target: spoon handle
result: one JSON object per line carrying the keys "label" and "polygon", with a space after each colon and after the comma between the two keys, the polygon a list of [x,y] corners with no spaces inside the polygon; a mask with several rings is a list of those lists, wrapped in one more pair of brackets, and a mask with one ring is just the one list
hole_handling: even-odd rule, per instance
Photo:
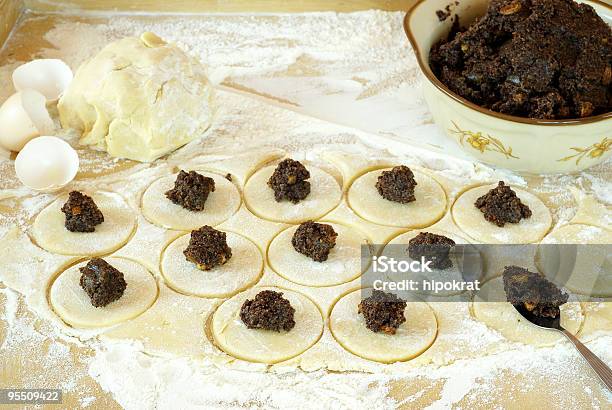
{"label": "spoon handle", "polygon": [[600,359],[571,333],[565,329],[561,329],[562,333],[570,340],[600,378],[610,391],[612,391],[612,371],[608,365],[607,365]]}

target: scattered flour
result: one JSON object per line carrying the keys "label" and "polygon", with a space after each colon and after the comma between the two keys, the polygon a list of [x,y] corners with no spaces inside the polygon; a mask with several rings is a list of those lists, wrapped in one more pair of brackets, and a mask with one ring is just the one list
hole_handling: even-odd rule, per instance
{"label": "scattered flour", "polygon": [[[360,130],[281,113],[254,102],[221,96],[222,123],[212,126],[210,137],[189,145],[169,157],[168,166],[178,166],[202,153],[222,155],[264,145],[294,153],[296,159],[318,160],[321,151],[335,149],[372,156],[398,155],[410,162],[439,171],[441,176],[463,183],[503,180],[525,187],[527,180],[515,174],[423,149],[422,139],[433,149],[444,140],[432,122],[418,89],[418,69],[401,27],[402,14],[372,11],[348,14],[322,13],[295,15],[172,17],[161,21],[149,16],[97,16],[91,24],[65,19],[45,34],[45,40],[53,46],[40,51],[40,56],[64,59],[74,68],[110,41],[149,30],[175,42],[208,64],[213,82],[237,88],[262,90],[280,102],[317,117],[356,127]],[[220,368],[204,361],[152,356],[136,343],[103,343],[93,339],[84,344],[95,350],[92,358],[84,358],[90,375],[126,409],[243,407],[250,408],[395,408],[398,404],[410,407],[431,395],[431,409],[466,406],[489,399],[494,404],[503,399],[500,384],[510,373],[519,379],[518,386],[506,387],[517,396],[542,387],[542,379],[549,379],[547,396],[555,398],[558,408],[580,408],[586,402],[592,407],[606,407],[612,399],[601,400],[590,387],[580,388],[592,375],[567,343],[543,350],[515,344],[511,350],[470,360],[459,360],[445,366],[429,365],[392,374],[288,370],[283,373],[260,372],[260,365],[242,371]],[[50,325],[42,331],[34,325],[35,319],[18,316],[20,296],[9,289],[0,289],[5,298],[4,317],[9,329],[1,345],[3,354],[28,355],[27,346],[49,344],[43,366],[62,368],[71,356],[70,344],[83,345],[80,340],[65,335]],[[140,190],[168,169],[164,166],[139,165],[116,172],[124,163],[81,152],[83,167],[96,176],[96,187],[120,192],[132,206],[138,203]],[[33,217],[55,197],[51,195],[39,195],[18,186],[0,191],[0,239],[16,224],[25,230]],[[559,203],[566,203],[569,186],[593,191],[599,200],[611,205],[610,161],[596,169],[576,176],[545,177],[538,190],[555,195]],[[449,338],[449,357],[464,344],[477,348],[504,342],[498,333],[469,318],[460,324],[472,330]],[[589,344],[606,362],[612,362],[612,336],[604,334]],[[68,391],[78,390],[79,378],[73,368],[66,367],[58,384]],[[388,398],[394,386],[405,379],[423,384],[413,392],[392,395],[400,402]],[[0,82],[8,84],[16,62],[8,61],[0,70]],[[568,374],[575,378],[578,391],[557,391]],[[556,221],[568,222],[574,209],[564,206],[557,210]],[[95,406],[96,397],[85,391],[80,393],[82,407]],[[0,100],[12,92],[7,86],[0,91]],[[406,137],[421,147],[405,146]],[[379,104],[379,111],[372,113],[372,101]],[[92,181],[84,180],[76,186],[88,186]],[[10,163],[0,155],[0,166]],[[122,183],[128,175],[133,184]],[[153,229],[151,236],[162,234]],[[31,380],[32,387],[41,380]]]}
{"label": "scattered flour", "polygon": [[[323,371],[307,372],[297,371],[286,374],[276,374],[227,370],[222,372],[187,359],[159,359],[142,354],[140,346],[122,343],[104,346],[92,360],[89,374],[98,380],[102,387],[113,392],[119,403],[127,409],[179,407],[183,409],[229,407],[310,409],[315,402],[319,408],[392,408],[417,401],[430,391],[426,387],[404,397],[399,403],[387,398],[390,386],[405,379],[425,380],[425,386],[433,386],[438,380],[443,382],[439,397],[427,409],[450,408],[467,399],[467,403],[484,403],[498,399],[493,389],[499,389],[500,378],[508,379],[519,386],[509,387],[513,394],[526,393],[541,386],[543,377],[552,383],[554,389],[544,394],[557,398],[556,408],[581,408],[581,401],[567,391],[561,382],[572,374],[576,382],[575,391],[591,394],[590,388],[580,386],[584,379],[590,377],[587,367],[582,363],[573,347],[566,343],[554,348],[535,349],[527,346],[480,358],[459,361],[444,367],[425,366],[400,375],[355,373],[351,374],[328,373]],[[608,336],[597,339],[590,347],[609,363],[612,358],[609,348],[612,338]],[[604,401],[592,405],[606,405]],[[507,397],[509,406],[512,397]]]}

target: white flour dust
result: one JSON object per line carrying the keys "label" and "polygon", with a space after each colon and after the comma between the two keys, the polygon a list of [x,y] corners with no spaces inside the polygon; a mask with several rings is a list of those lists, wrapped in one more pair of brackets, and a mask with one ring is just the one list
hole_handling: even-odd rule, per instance
{"label": "white flour dust", "polygon": [[[424,165],[461,184],[499,179],[521,185],[528,183],[520,176],[448,156],[402,145],[406,137],[435,150],[445,140],[433,124],[418,89],[418,69],[401,27],[402,14],[373,11],[347,14],[319,13],[304,15],[183,16],[158,19],[152,17],[100,16],[97,21],[78,23],[66,18],[44,35],[51,45],[40,53],[46,58],[62,58],[75,68],[111,41],[148,30],[178,44],[207,64],[212,81],[243,91],[256,91],[300,112],[363,130],[352,130],[336,124],[283,114],[246,101],[224,109],[227,115],[236,117],[238,125],[228,126],[215,138],[187,146],[169,158],[170,167],[197,155],[204,146],[208,153],[237,151],[263,144],[297,154],[295,158],[316,160],[321,152],[335,148],[363,155],[396,154],[414,163]],[[432,410],[489,401],[496,404],[510,390],[515,397],[540,387],[544,378],[552,380],[546,394],[558,398],[559,407],[578,408],[588,402],[593,407],[603,404],[595,392],[580,388],[593,376],[567,342],[542,350],[514,343],[512,350],[457,362],[441,367],[430,365],[395,374],[379,374],[289,370],[284,373],[265,373],[256,364],[244,370],[223,369],[204,361],[147,355],[139,344],[101,342],[87,334],[79,335],[94,352],[81,360],[88,373],[126,409],[182,408],[332,408],[394,408],[399,405],[413,406],[427,396]],[[70,343],[82,344],[80,340],[67,337],[51,325],[37,330],[34,318],[18,318],[19,296],[9,289],[1,289],[5,299],[4,318],[9,327],[1,348],[12,355],[27,355],[32,345],[49,343],[48,356],[43,358],[45,366],[63,366],[70,356]],[[26,189],[13,186],[0,192],[0,239],[15,224],[25,229],[36,214],[54,198],[49,195],[35,195]],[[569,186],[592,190],[601,202],[611,204],[610,161],[596,170],[576,176],[546,177],[540,191],[556,193],[561,203]],[[133,204],[139,190],[165,171],[164,167],[141,165],[126,172],[134,183],[124,184],[125,175],[100,178],[96,183],[120,193]],[[473,331],[450,340],[451,345],[466,343],[484,347],[502,341],[498,333],[471,319],[462,324]],[[602,335],[588,345],[606,361],[612,362],[612,336]],[[73,367],[65,367],[61,386],[67,391],[78,391],[79,378]],[[0,69],[0,83],[8,84],[16,62],[9,62]],[[80,392],[82,407],[96,407],[96,397],[88,390]],[[562,206],[556,216],[557,222],[570,220],[573,210]],[[564,391],[562,378],[575,377],[577,391]],[[0,157],[0,174],[12,176],[8,161]],[[519,386],[500,387],[500,380],[520,379]],[[83,157],[85,167],[98,166],[97,157]],[[12,91],[7,86],[0,91],[0,99],[6,98]],[[401,380],[420,387],[407,391]],[[117,164],[109,162],[100,171],[113,169]],[[221,97],[221,102],[236,101]]]}

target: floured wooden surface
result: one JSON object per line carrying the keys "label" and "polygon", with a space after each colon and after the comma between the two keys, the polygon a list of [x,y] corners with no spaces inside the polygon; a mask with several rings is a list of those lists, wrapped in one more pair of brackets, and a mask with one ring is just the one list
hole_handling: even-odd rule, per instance
{"label": "floured wooden surface", "polygon": [[[75,335],[98,349],[90,365],[90,373],[126,407],[167,400],[182,393],[183,404],[231,403],[244,406],[254,401],[266,401],[277,406],[304,403],[316,396],[324,404],[340,392],[344,406],[372,405],[393,406],[388,396],[409,407],[462,405],[467,407],[530,403],[543,397],[555,397],[559,407],[604,407],[610,399],[568,344],[538,350],[508,341],[472,318],[466,303],[459,309],[447,302],[434,306],[440,318],[440,335],[432,347],[412,361],[387,367],[347,354],[327,332],[318,344],[293,361],[275,366],[274,371],[289,371],[288,375],[240,373],[238,378],[235,369],[262,370],[266,367],[237,361],[216,350],[208,341],[205,328],[201,324],[221,301],[184,297],[162,286],[156,305],[135,320],[118,326],[97,337],[64,327],[46,306],[45,290],[50,279],[73,259],[42,254],[19,231],[27,230],[33,218],[56,196],[37,195],[21,187],[11,171],[11,161],[2,161],[0,196],[1,234],[23,249],[22,261],[29,258],[35,266],[15,266],[2,274],[4,284],[26,294],[30,305],[54,324],[48,332]],[[153,165],[111,160],[102,154],[81,150],[84,165],[75,183],[66,189],[95,189],[119,192],[135,210],[139,208],[141,192],[158,177],[172,173],[177,166],[233,174],[241,187],[253,172],[267,162],[287,154],[330,171],[345,188],[362,171],[399,163],[423,167],[435,174],[446,190],[450,202],[467,187],[503,179],[525,187],[539,195],[553,214],[553,225],[561,225],[575,218],[577,222],[610,227],[610,211],[604,204],[610,189],[610,162],[589,173],[568,177],[526,178],[388,143],[391,153],[379,149],[380,137],[313,119],[234,94],[220,92],[220,119],[206,136]],[[157,269],[162,249],[179,234],[153,226],[140,217],[135,237],[115,254],[139,261],[154,273]],[[243,234],[263,248],[285,225],[259,220],[243,208],[220,227]],[[587,306],[582,336],[598,354],[610,363],[610,324],[604,320],[607,306]],[[379,226],[359,219],[345,202],[322,219],[351,225],[369,234],[374,242],[385,243],[402,230]],[[267,270],[260,284],[283,284],[316,299],[324,311],[342,293],[359,285],[357,281],[320,292],[282,280]],[[34,41],[37,26],[41,36],[52,27],[53,19],[42,18],[25,23],[34,48],[46,43]],[[190,382],[209,393],[208,402],[191,396],[177,384],[188,373]],[[155,360],[151,355],[205,358],[204,364]],[[237,379],[244,380],[244,391],[233,395],[211,391],[211,383],[237,389]],[[435,227],[460,234],[447,212]],[[25,59],[37,54],[48,55],[69,50],[47,49],[29,52],[20,51]],[[148,352],[128,354],[130,347],[114,345],[125,338],[138,340],[134,352]],[[90,348],[73,347],[62,359],[69,361],[72,354],[91,355]],[[281,401],[274,395],[289,388],[296,394],[292,401]],[[320,368],[335,370],[368,370],[374,374],[328,373]],[[32,371],[43,377],[54,368],[44,362]],[[300,61],[300,70],[320,66],[322,62]],[[152,394],[139,404],[133,396],[146,391]],[[174,376],[172,382],[155,374],[161,369]],[[6,332],[7,341],[13,334],[15,321],[4,316],[12,325]],[[82,399],[87,397],[80,389],[80,381],[72,389]],[[16,356],[24,356],[26,351],[14,345]],[[270,396],[262,396],[257,390],[266,387]],[[92,382],[82,370],[85,386]],[[103,405],[104,396],[90,404]],[[7,290],[6,295],[16,300],[14,292]],[[297,366],[309,372],[291,370]],[[212,358],[219,367],[208,364]],[[307,387],[295,386],[299,380]]]}

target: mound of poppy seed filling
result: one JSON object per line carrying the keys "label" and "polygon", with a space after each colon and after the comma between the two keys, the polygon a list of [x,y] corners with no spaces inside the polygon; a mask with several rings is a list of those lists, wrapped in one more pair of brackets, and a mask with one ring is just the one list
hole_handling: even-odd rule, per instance
{"label": "mound of poppy seed filling", "polygon": [[90,299],[91,303],[94,307],[103,307],[121,298],[127,286],[123,273],[118,270],[104,260],[99,258],[93,258],[83,267],[79,268],[81,273],[80,282],[81,288],[86,292]]}
{"label": "mound of poppy seed filling", "polygon": [[491,0],[486,14],[465,30],[452,30],[448,38],[433,46],[430,53],[430,67],[439,80],[457,94],[482,107],[506,114],[537,119],[560,119],[588,117],[612,111],[612,30],[595,12],[591,6],[577,3],[571,0]]}
{"label": "mound of poppy seed filling", "polygon": [[96,226],[104,222],[104,216],[91,197],[88,196],[77,191],[71,191],[69,195],[67,202],[62,206],[61,210],[65,215],[65,225],[66,229],[72,232],[94,232]]}
{"label": "mound of poppy seed filling", "polygon": [[187,260],[193,263],[201,270],[210,270],[218,266],[225,264],[232,256],[232,249],[227,245],[226,233],[215,229],[207,225],[191,232],[190,240],[188,246],[183,252]]}
{"label": "mound of poppy seed filling", "polygon": [[330,252],[335,247],[336,243],[337,234],[331,225],[308,221],[299,225],[292,238],[292,247],[298,252],[312,259],[317,262],[323,262],[327,260]]}
{"label": "mound of poppy seed filling", "polygon": [[485,219],[490,222],[502,227],[507,223],[519,223],[521,219],[527,218],[531,217],[532,213],[529,207],[523,204],[514,191],[502,181],[499,181],[498,186],[476,200],[475,205],[483,214]]}
{"label": "mound of poppy seed filling", "polygon": [[210,193],[215,191],[215,184],[214,179],[202,175],[194,171],[186,172],[181,170],[177,176],[174,188],[165,193],[166,197],[175,204],[179,205],[188,210],[196,212],[203,211],[207,200]]}
{"label": "mound of poppy seed filling", "polygon": [[295,325],[294,315],[295,311],[288,300],[284,298],[282,293],[269,290],[260,291],[252,300],[247,299],[243,304],[240,311],[240,317],[244,324],[250,329],[261,329],[279,332],[284,331],[290,331]]}
{"label": "mound of poppy seed filling", "polygon": [[430,261],[430,267],[434,269],[443,270],[452,267],[452,262],[449,256],[451,250],[455,245],[455,241],[445,236],[426,232],[421,232],[415,237],[410,239],[408,249],[409,257],[414,260],[419,260],[423,257],[425,261]]}
{"label": "mound of poppy seed filling", "polygon": [[310,178],[310,173],[303,164],[298,161],[288,158],[279,163],[268,181],[268,185],[274,192],[276,202],[289,201],[293,203],[298,203],[309,195],[311,188],[310,182],[306,180]]}
{"label": "mound of poppy seed filling", "polygon": [[382,332],[388,334],[395,334],[398,327],[406,321],[404,313],[407,303],[396,295],[378,290],[373,290],[371,296],[362,300],[358,306],[358,313],[364,316],[366,327],[373,332]]}
{"label": "mound of poppy seed filling", "polygon": [[553,318],[560,316],[560,311],[559,307],[567,302],[568,298],[567,294],[562,292],[556,285],[549,281],[541,273],[535,273],[523,268],[515,266],[506,266],[503,275],[504,288],[508,302],[519,308],[523,308],[535,316]]}
{"label": "mound of poppy seed filling", "polygon": [[414,190],[417,184],[414,178],[414,174],[407,166],[401,165],[402,166],[397,166],[387,171],[383,171],[378,178],[375,186],[380,195],[387,200],[400,203],[407,203],[415,201]]}

